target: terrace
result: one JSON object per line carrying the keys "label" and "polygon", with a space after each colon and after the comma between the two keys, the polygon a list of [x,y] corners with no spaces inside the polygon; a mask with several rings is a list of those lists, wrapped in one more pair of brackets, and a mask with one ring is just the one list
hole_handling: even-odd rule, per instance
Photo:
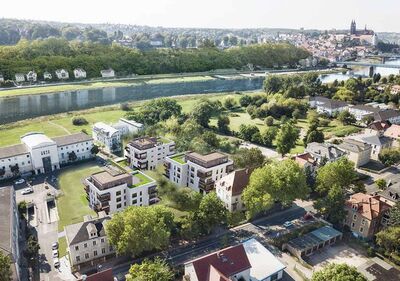
{"label": "terrace", "polygon": [[180,164],[184,164],[186,163],[185,160],[185,154],[183,153],[179,154],[177,154],[170,157],[170,159],[171,159]]}
{"label": "terrace", "polygon": [[153,179],[138,171],[137,171],[132,174],[133,182],[133,184],[129,186],[129,188],[133,188],[141,186],[155,181]]}

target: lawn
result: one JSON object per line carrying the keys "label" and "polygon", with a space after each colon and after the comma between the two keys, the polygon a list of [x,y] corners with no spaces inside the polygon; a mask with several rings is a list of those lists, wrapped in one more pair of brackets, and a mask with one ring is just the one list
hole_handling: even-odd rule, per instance
{"label": "lawn", "polygon": [[66,237],[63,237],[58,239],[59,247],[59,257],[62,257],[66,255],[67,253],[67,244]]}
{"label": "lawn", "polygon": [[57,205],[59,218],[58,227],[59,231],[62,231],[64,226],[76,223],[83,221],[83,215],[97,215],[90,207],[86,198],[86,193],[81,182],[82,179],[89,176],[93,173],[97,172],[101,170],[99,166],[93,162],[89,163],[81,164],[72,166],[61,170],[59,174],[59,187],[62,195],[57,198]]}
{"label": "lawn", "polygon": [[140,173],[141,172],[137,172],[135,173],[134,174],[134,178],[135,176],[138,180],[139,178],[139,182],[129,187],[132,188],[133,188],[141,186],[148,183],[152,182],[153,180],[144,174]]}
{"label": "lawn", "polygon": [[203,81],[213,80],[216,79],[210,76],[188,76],[186,77],[180,77],[168,78],[156,79],[152,79],[145,82],[148,84],[152,84],[171,83],[184,82]]}
{"label": "lawn", "polygon": [[171,157],[170,158],[175,161],[181,164],[185,164],[186,162],[184,160],[184,156],[185,154],[183,153],[179,153],[181,154],[177,154]]}

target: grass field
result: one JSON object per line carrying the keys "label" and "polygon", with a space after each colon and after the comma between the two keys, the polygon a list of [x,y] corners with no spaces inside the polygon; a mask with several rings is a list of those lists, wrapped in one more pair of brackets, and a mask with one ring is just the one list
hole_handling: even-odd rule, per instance
{"label": "grass field", "polygon": [[67,244],[66,237],[63,237],[58,239],[59,247],[59,257],[62,257],[66,255],[67,251]]}
{"label": "grass field", "polygon": [[90,207],[86,198],[86,193],[83,188],[84,187],[81,180],[95,172],[100,171],[100,167],[96,164],[91,162],[72,166],[65,169],[61,170],[59,177],[59,185],[62,195],[57,198],[57,205],[59,218],[58,227],[59,231],[63,230],[64,226],[76,223],[83,221],[83,215],[97,215]]}
{"label": "grass field", "polygon": [[170,83],[185,82],[204,81],[205,81],[216,79],[210,76],[194,76],[190,77],[182,77],[170,78],[156,79],[152,79],[148,81],[145,82],[148,84],[155,84]]}

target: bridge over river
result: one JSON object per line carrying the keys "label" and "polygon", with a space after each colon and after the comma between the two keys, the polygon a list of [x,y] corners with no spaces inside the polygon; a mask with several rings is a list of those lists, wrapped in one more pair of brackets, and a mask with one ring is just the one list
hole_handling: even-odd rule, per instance
{"label": "bridge over river", "polygon": [[399,69],[399,75],[400,73],[400,64],[393,64],[381,63],[367,62],[347,61],[344,61],[340,62],[335,62],[336,65],[347,66],[352,66],[369,67],[369,75],[371,78],[376,71],[376,68],[384,68]]}

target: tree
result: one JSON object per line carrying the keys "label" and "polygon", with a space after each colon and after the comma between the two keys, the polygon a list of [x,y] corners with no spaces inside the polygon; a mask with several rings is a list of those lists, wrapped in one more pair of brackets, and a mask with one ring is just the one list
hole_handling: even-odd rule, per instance
{"label": "tree", "polygon": [[242,107],[246,107],[252,103],[252,98],[248,95],[242,95],[239,100],[239,102]]}
{"label": "tree", "polygon": [[345,88],[340,88],[335,94],[333,97],[333,99],[338,100],[350,102],[354,101],[356,98],[356,94],[353,92]]}
{"label": "tree", "polygon": [[229,129],[230,121],[230,120],[228,116],[224,115],[220,115],[217,121],[218,131],[224,134],[226,134],[230,133],[230,127]]}
{"label": "tree", "polygon": [[224,107],[229,110],[230,110],[237,106],[237,103],[234,97],[230,96],[228,96],[224,99],[223,103]]}
{"label": "tree", "polygon": [[317,175],[317,191],[321,194],[327,194],[332,186],[336,185],[343,189],[343,190],[347,190],[353,182],[357,179],[357,175],[354,167],[354,163],[346,158],[342,158],[338,160],[330,163],[328,163],[319,169]]}
{"label": "tree", "polygon": [[255,147],[249,149],[245,148],[242,148],[238,150],[236,154],[232,157],[235,164],[235,167],[240,168],[253,168],[262,166],[266,160],[260,149],[259,149]]}
{"label": "tree", "polygon": [[323,197],[316,200],[314,206],[317,210],[327,218],[327,220],[335,224],[342,222],[345,217],[346,213],[344,209],[345,201],[345,194],[342,188],[337,185],[335,185],[330,188],[327,195]]}
{"label": "tree", "polygon": [[389,214],[389,225],[392,226],[400,226],[400,201],[397,201],[394,206],[390,209]]}
{"label": "tree", "polygon": [[344,264],[337,264],[331,263],[333,264],[329,264],[322,269],[313,273],[311,281],[328,281],[326,280],[333,281],[368,281],[355,267]]}
{"label": "tree", "polygon": [[318,130],[315,130],[308,132],[306,136],[304,138],[304,145],[307,146],[307,144],[314,142],[321,143],[325,142],[324,141],[324,135],[322,131]]}
{"label": "tree", "polygon": [[379,189],[383,190],[385,189],[387,184],[385,179],[381,178],[379,180],[378,178],[375,182],[375,183],[378,187]]}
{"label": "tree", "polygon": [[99,151],[100,151],[98,146],[97,145],[93,145],[90,151],[92,152],[90,153],[95,155],[99,153]]}
{"label": "tree", "polygon": [[173,229],[173,215],[169,210],[162,206],[143,207],[131,206],[122,211],[115,214],[106,224],[106,232],[110,242],[114,246],[119,254],[130,254],[136,257],[146,251],[150,251],[155,249],[159,250],[162,249],[168,245],[170,236]]}
{"label": "tree", "polygon": [[251,175],[249,183],[243,193],[243,199],[248,212],[248,217],[251,217],[271,205],[273,201],[280,201],[283,205],[288,205],[296,199],[305,199],[309,192],[306,182],[306,176],[304,171],[297,163],[289,159],[271,163],[255,170]]}
{"label": "tree", "polygon": [[32,266],[37,262],[37,260],[39,253],[40,246],[36,237],[32,235],[30,235],[27,241],[27,247],[25,253],[27,259],[29,264]]}
{"label": "tree", "polygon": [[259,130],[257,126],[253,125],[251,125],[241,124],[239,127],[239,134],[240,138],[241,138],[247,141],[251,141],[253,137],[254,134],[259,133]]}
{"label": "tree", "polygon": [[130,268],[128,276],[126,280],[129,281],[170,281],[174,280],[174,274],[173,272],[166,262],[158,258],[152,261],[146,259],[140,264],[133,264]]}
{"label": "tree", "polygon": [[379,160],[386,166],[390,166],[396,164],[398,164],[400,161],[400,150],[397,148],[385,148],[383,149],[382,149],[378,156]]}
{"label": "tree", "polygon": [[191,114],[192,119],[194,120],[200,125],[207,128],[208,126],[209,121],[211,117],[219,114],[221,110],[221,103],[218,101],[213,101],[206,99],[202,99],[200,102],[195,105]]}
{"label": "tree", "polygon": [[11,281],[12,274],[11,265],[11,261],[10,257],[4,254],[3,251],[0,251],[0,280],[5,281]]}
{"label": "tree", "polygon": [[391,226],[387,228],[383,230],[382,230],[376,234],[376,244],[384,248],[389,255],[392,253],[397,253],[399,252],[400,244],[400,227],[398,226]]}
{"label": "tree", "polygon": [[200,203],[198,211],[198,219],[202,229],[207,235],[217,226],[222,225],[227,223],[227,211],[222,202],[217,196],[215,192],[210,192],[203,197]]}
{"label": "tree", "polygon": [[356,122],[356,118],[347,110],[344,110],[339,113],[337,118],[341,123],[342,121],[343,125],[347,125],[354,124]]}
{"label": "tree", "polygon": [[76,126],[78,126],[87,125],[88,123],[88,121],[83,117],[74,117],[72,120],[72,124]]}
{"label": "tree", "polygon": [[77,156],[75,152],[73,151],[69,153],[68,154],[68,160],[72,162],[73,162],[77,160]]}
{"label": "tree", "polygon": [[284,124],[283,124],[280,129],[277,135],[276,140],[277,151],[283,156],[288,153],[290,152],[290,150],[296,146],[296,142],[299,136],[300,131],[294,126],[292,122],[288,122]]}
{"label": "tree", "polygon": [[268,126],[273,126],[274,122],[274,118],[271,116],[267,116],[264,121],[266,122],[264,123]]}
{"label": "tree", "polygon": [[262,132],[261,136],[262,142],[263,145],[267,147],[272,147],[273,143],[274,140],[277,134],[278,130],[278,129],[274,127],[270,127],[268,128]]}

